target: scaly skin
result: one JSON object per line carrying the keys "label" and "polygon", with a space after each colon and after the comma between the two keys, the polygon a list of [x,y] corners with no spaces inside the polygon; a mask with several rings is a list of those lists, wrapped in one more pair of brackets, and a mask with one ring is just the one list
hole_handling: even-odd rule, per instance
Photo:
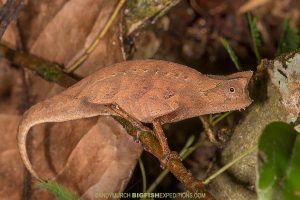
{"label": "scaly skin", "polygon": [[117,105],[130,116],[141,122],[150,123],[157,120],[161,124],[174,122],[201,115],[240,109],[247,107],[251,102],[247,90],[247,86],[252,75],[251,71],[237,73],[227,76],[214,76],[204,75],[191,68],[175,63],[157,60],[139,60],[119,63],[102,69],[87,77],[61,93],[51,98],[32,106],[24,115],[20,123],[17,136],[19,149],[21,157],[26,167],[35,178],[40,179],[32,167],[27,155],[26,146],[26,139],[29,129],[34,125],[47,122],[58,122],[91,117],[102,115],[112,115],[116,114],[107,105]]}

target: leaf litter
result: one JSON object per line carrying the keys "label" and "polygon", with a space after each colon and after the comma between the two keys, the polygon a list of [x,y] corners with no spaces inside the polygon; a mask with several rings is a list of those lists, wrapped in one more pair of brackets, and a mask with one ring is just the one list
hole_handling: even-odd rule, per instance
{"label": "leaf litter", "polygon": [[[33,128],[31,132],[32,145],[28,147],[31,151],[32,162],[36,170],[40,172],[45,178],[54,178],[78,195],[84,195],[85,199],[95,199],[95,193],[100,191],[111,192],[120,192],[125,188],[142,150],[141,146],[134,141],[119,124],[109,117],[94,118],[57,123],[44,124]],[[118,1],[90,1],[71,0],[67,1],[43,1],[28,1],[20,15],[19,25],[24,47],[32,54],[66,66],[88,45],[103,27],[113,11]],[[0,147],[2,157],[1,162],[4,166],[11,166],[1,168],[1,186],[0,195],[6,198],[9,193],[10,199],[20,199],[24,189],[24,169],[20,159],[15,159],[14,163],[7,161],[7,156],[11,156],[10,159],[18,157],[18,151],[16,145],[7,145],[16,143],[16,131],[20,115],[15,115],[11,118],[1,111],[0,123],[6,126],[10,124],[10,128],[1,128],[0,134],[6,136],[7,143]],[[117,17],[108,32],[100,42],[98,46],[83,65],[75,72],[79,77],[84,77],[103,67],[124,60],[123,49],[119,24],[121,18]],[[55,84],[48,82],[38,77],[31,72],[26,71],[26,77],[31,104],[34,104],[58,93],[65,89]],[[32,198],[43,199],[55,199],[49,193],[43,190],[32,190]],[[6,192],[10,188],[4,187],[8,183],[15,184],[14,191]],[[21,102],[14,102],[13,108],[17,108]],[[6,120],[12,120],[13,125]]]}

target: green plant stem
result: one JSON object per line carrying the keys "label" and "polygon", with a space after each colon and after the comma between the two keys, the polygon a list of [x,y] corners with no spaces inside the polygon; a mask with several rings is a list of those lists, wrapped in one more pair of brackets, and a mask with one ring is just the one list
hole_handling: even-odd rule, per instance
{"label": "green plant stem", "polygon": [[156,188],[162,181],[169,172],[169,170],[168,169],[164,169],[159,175],[153,182],[150,186],[146,191],[148,193],[149,193],[153,192]]}
{"label": "green plant stem", "polygon": [[228,111],[230,112],[226,112],[221,115],[212,122],[212,125],[215,126],[217,124],[232,113],[232,111]]}
{"label": "green plant stem", "polygon": [[261,47],[261,41],[260,34],[256,25],[256,18],[254,17],[249,13],[248,12],[247,16],[250,29],[252,39],[253,49],[254,52],[257,59],[257,63],[260,63],[261,59],[260,49]]}
{"label": "green plant stem", "polygon": [[73,194],[73,193],[63,186],[54,181],[50,180],[46,181],[42,181],[42,180],[35,185],[39,188],[42,188],[47,190],[47,191],[56,197],[60,200],[80,200],[80,199],[77,195]]}
{"label": "green plant stem", "polygon": [[239,62],[238,58],[236,54],[232,48],[229,44],[227,40],[224,38],[220,36],[218,37],[217,38],[220,43],[221,43],[228,53],[237,70],[240,71],[242,71],[242,68]]}
{"label": "green plant stem", "polygon": [[284,21],[283,28],[282,36],[281,36],[278,48],[277,47],[276,55],[280,55],[297,49],[298,47],[299,49],[300,41],[299,28],[293,28],[289,26],[289,19],[287,16]]}
{"label": "green plant stem", "polygon": [[186,152],[187,152],[189,147],[192,145],[195,140],[195,136],[193,135],[189,137],[185,145],[182,149],[179,154],[182,159],[182,157]]}
{"label": "green plant stem", "polygon": [[191,147],[187,149],[187,151],[181,156],[182,160],[184,160],[196,150],[201,146],[203,145],[203,141],[201,141]]}
{"label": "green plant stem", "polygon": [[143,193],[145,193],[147,189],[147,179],[145,170],[144,165],[141,158],[139,158],[139,164],[142,176],[143,189]]}
{"label": "green plant stem", "polygon": [[256,145],[252,147],[245,152],[243,153],[239,156],[228,163],[211,175],[202,182],[206,185],[212,180],[225,171],[237,162],[243,158],[251,153],[252,153],[257,150],[257,146]]}

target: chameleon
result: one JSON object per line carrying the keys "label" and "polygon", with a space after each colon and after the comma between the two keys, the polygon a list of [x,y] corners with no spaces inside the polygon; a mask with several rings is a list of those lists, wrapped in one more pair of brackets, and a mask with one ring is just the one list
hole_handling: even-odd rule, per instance
{"label": "chameleon", "polygon": [[152,123],[154,132],[158,140],[162,147],[164,157],[167,158],[170,154],[170,150],[162,128],[163,124],[175,122],[202,115],[243,109],[250,105],[252,101],[249,95],[247,87],[253,73],[252,71],[238,72],[227,76],[215,75],[205,75],[192,68],[179,64],[166,61],[149,59],[145,60],[124,61],[101,69],[83,79],[62,92],[52,97],[34,105],[28,110],[24,114],[19,124],[17,136],[17,142],[22,161],[33,177],[40,179],[31,164],[27,154],[26,145],[26,141],[27,135],[31,127],[41,123],[52,122],[58,122],[104,115],[116,115],[116,113],[142,123]]}

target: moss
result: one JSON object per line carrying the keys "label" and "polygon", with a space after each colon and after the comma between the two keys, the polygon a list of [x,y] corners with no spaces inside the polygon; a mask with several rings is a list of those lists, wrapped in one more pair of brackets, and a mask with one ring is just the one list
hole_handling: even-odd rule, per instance
{"label": "moss", "polygon": [[56,80],[62,73],[62,71],[55,66],[51,65],[44,64],[40,65],[40,66],[35,69],[37,69],[37,73],[47,80],[52,81]]}
{"label": "moss", "polygon": [[137,130],[129,121],[121,117],[117,116],[112,116],[115,120],[119,122],[126,131],[131,135],[136,135],[134,134]]}

